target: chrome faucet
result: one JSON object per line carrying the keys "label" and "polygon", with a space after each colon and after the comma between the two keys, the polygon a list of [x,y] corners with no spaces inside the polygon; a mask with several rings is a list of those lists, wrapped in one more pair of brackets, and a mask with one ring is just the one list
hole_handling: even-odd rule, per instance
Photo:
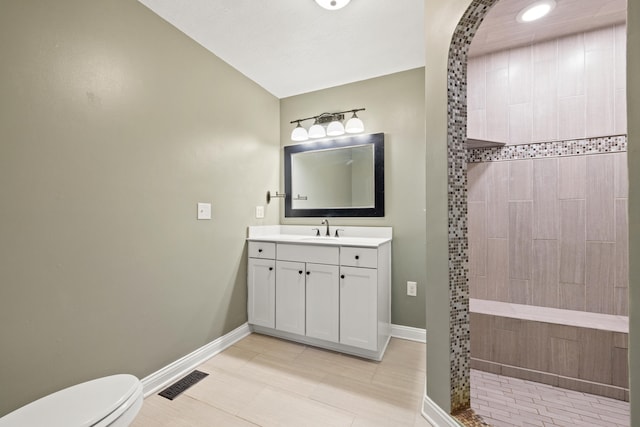
{"label": "chrome faucet", "polygon": [[330,237],[329,224],[329,223],[328,219],[323,219],[322,222],[323,225],[327,224],[326,225],[326,231],[325,236],[326,236]]}

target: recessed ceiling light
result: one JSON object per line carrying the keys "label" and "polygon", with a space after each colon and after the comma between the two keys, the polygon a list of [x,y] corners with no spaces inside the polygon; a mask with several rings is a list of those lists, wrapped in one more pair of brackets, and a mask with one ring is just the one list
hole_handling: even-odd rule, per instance
{"label": "recessed ceiling light", "polygon": [[517,21],[522,23],[531,22],[539,19],[545,16],[555,8],[556,4],[555,0],[543,0],[534,3],[524,8],[517,16]]}
{"label": "recessed ceiling light", "polygon": [[350,0],[315,0],[317,4],[324,8],[328,10],[337,10],[342,8],[349,4]]}

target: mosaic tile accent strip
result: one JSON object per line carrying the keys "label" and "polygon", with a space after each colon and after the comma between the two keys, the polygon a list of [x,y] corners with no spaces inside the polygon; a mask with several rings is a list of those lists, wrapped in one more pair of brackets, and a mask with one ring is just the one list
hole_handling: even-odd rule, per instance
{"label": "mosaic tile accent strip", "polygon": [[616,135],[603,137],[546,142],[518,145],[509,145],[498,147],[469,149],[468,152],[467,162],[472,163],[524,159],[530,159],[552,157],[558,157],[589,154],[599,154],[613,152],[627,152],[627,135]]}
{"label": "mosaic tile accent strip", "polygon": [[470,408],[452,415],[458,422],[467,427],[491,427],[491,425],[485,422],[483,418],[475,412]]}
{"label": "mosaic tile accent strip", "polygon": [[466,109],[467,83],[467,57],[470,44],[480,23],[489,10],[498,0],[473,0],[456,27],[449,50],[447,91],[448,97],[448,234],[450,312],[450,357],[451,413],[457,413],[470,409],[470,340],[469,317],[468,252],[467,229],[467,168],[466,131],[467,113]]}

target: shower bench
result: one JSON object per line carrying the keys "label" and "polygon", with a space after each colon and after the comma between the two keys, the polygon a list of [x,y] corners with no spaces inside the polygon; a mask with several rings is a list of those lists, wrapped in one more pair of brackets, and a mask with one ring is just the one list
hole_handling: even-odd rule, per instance
{"label": "shower bench", "polygon": [[470,299],[471,357],[471,368],[502,375],[534,381],[569,389],[629,401],[628,368],[628,317],[476,299]]}

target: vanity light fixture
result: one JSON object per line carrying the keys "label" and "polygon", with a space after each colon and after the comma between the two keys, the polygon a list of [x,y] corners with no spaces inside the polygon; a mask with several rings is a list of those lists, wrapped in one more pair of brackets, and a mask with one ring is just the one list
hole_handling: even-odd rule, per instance
{"label": "vanity light fixture", "polygon": [[518,22],[522,23],[526,23],[534,21],[539,19],[545,16],[549,13],[555,8],[556,4],[555,0],[542,0],[531,4],[526,7],[519,12],[516,18]]}
{"label": "vanity light fixture", "polygon": [[[323,113],[316,116],[294,120],[289,123],[296,124],[291,136],[291,140],[297,142],[303,142],[310,138],[315,139],[327,136],[338,136],[348,133],[359,133],[364,131],[364,126],[362,120],[357,116],[357,112],[366,110],[364,108],[359,108],[333,113]],[[314,119],[314,124],[310,127],[308,131],[301,125],[301,122]],[[352,117],[347,121],[346,126],[342,124],[345,117],[345,113],[352,113]]]}
{"label": "vanity light fixture", "polygon": [[293,141],[300,142],[305,141],[309,139],[309,136],[307,130],[301,126],[299,121],[298,120],[296,128],[292,131],[291,138]]}
{"label": "vanity light fixture", "polygon": [[315,0],[318,5],[325,9],[330,10],[337,10],[342,8],[349,4],[350,0]]}

